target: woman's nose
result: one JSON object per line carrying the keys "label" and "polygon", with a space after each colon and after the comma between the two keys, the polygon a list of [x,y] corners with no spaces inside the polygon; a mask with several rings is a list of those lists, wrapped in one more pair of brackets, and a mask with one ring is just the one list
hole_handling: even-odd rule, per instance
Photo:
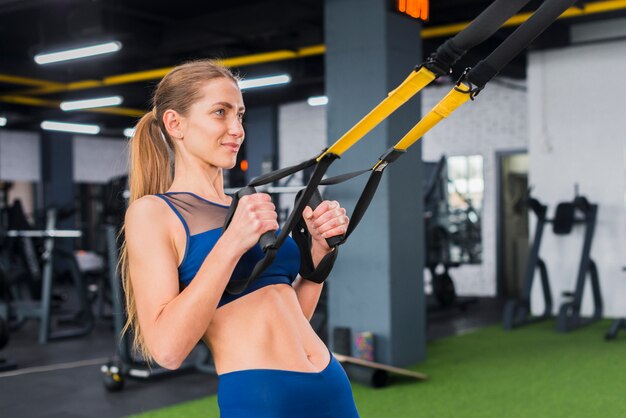
{"label": "woman's nose", "polygon": [[244,131],[242,122],[237,118],[234,118],[232,122],[229,127],[229,133],[234,136],[239,137],[243,136],[244,135]]}

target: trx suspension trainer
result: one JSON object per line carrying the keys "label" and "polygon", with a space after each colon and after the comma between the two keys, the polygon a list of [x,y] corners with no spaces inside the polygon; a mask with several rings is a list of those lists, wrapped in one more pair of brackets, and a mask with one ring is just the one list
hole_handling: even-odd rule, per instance
{"label": "trx suspension trainer", "polygon": [[[405,153],[407,149],[433,127],[466,102],[474,99],[486,84],[566,10],[574,4],[576,0],[546,0],[529,19],[520,26],[486,58],[471,69],[467,69],[454,88],[395,145],[384,153],[371,168],[321,180],[332,163],[402,105],[438,77],[450,74],[452,66],[470,49],[490,37],[511,17],[521,9],[530,0],[496,0],[465,29],[439,47],[424,63],[416,68],[407,78],[367,115],[332,145],[316,157],[296,165],[259,176],[235,194],[225,221],[224,230],[228,227],[241,197],[256,192],[255,188],[278,180],[311,167],[315,167],[306,187],[297,194],[293,209],[280,232],[270,231],[261,236],[259,244],[265,253],[265,257],[256,264],[250,276],[246,279],[230,281],[226,289],[231,294],[239,294],[272,263],[278,250],[291,232],[300,249],[301,257],[301,277],[319,283],[323,282],[330,272],[338,253],[338,246],[344,243],[361,220],[375,193],[385,168]],[[327,239],[327,243],[333,250],[323,258],[315,270],[310,254],[310,238],[301,214],[307,204],[314,210],[321,202],[321,197],[317,189],[318,185],[331,185],[343,182],[370,171],[370,177],[354,209],[346,234]]]}

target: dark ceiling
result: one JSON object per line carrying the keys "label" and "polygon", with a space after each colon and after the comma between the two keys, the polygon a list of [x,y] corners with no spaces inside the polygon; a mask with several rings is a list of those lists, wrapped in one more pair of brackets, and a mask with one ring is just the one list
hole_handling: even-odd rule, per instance
{"label": "dark ceiling", "polygon": [[[283,0],[194,1],[116,0],[0,0],[0,96],[21,94],[32,91],[34,87],[2,81],[2,74],[65,83],[86,80],[100,80],[108,76],[168,67],[186,60],[203,57],[234,57],[279,50],[292,50],[324,43],[324,0],[300,0],[296,2]],[[241,67],[236,70],[247,78],[287,71],[294,80],[289,86],[246,92],[247,107],[298,100],[324,92],[324,71],[323,54],[309,57]],[[103,132],[119,136],[120,129],[133,125],[134,117],[82,112],[65,113],[51,107],[10,104],[0,97],[0,115],[9,116],[10,126],[17,129],[34,128],[44,119],[98,122],[109,129]],[[151,89],[158,79],[101,88],[33,96],[39,99],[54,101],[119,94],[124,97],[123,108],[146,109]],[[123,49],[118,53],[71,63],[62,63],[39,66],[32,59],[36,53],[99,42],[105,40],[117,40],[123,42]],[[432,27],[471,20],[490,4],[490,0],[431,0],[430,20],[424,27]],[[567,27],[569,20],[556,23],[549,34],[536,41],[535,47],[560,45],[568,42]],[[488,42],[468,55],[466,62],[474,62],[489,51],[513,29],[504,29]],[[525,78],[525,57],[521,56],[504,71],[507,76]],[[424,53],[428,54],[445,39],[439,38],[424,40]],[[532,1],[527,9],[535,9],[541,1]]]}

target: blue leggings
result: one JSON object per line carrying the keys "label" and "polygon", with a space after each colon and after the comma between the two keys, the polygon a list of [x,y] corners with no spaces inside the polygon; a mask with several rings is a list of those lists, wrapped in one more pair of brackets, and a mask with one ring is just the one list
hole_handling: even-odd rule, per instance
{"label": "blue leggings", "polygon": [[252,369],[226,373],[219,376],[218,397],[221,418],[359,418],[352,394],[350,383],[344,370],[337,360],[331,355],[331,360],[327,367],[319,373],[264,369]]}

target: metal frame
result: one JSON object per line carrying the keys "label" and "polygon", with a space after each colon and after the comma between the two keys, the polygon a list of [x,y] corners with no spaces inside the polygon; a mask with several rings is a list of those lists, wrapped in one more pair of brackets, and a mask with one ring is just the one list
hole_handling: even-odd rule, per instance
{"label": "metal frame", "polygon": [[[531,208],[537,217],[536,227],[533,242],[528,256],[524,279],[522,295],[520,299],[513,299],[506,302],[503,314],[503,327],[508,330],[521,326],[536,322],[545,320],[551,317],[552,313],[552,298],[547,269],[545,263],[539,256],[540,247],[543,235],[545,224],[551,222],[546,218],[547,210],[547,206],[540,204],[537,200],[535,205],[531,205]],[[539,270],[544,299],[544,313],[538,317],[531,318],[530,300],[533,281],[537,267]]]}
{"label": "metal frame", "polygon": [[[15,312],[19,319],[35,319],[39,321],[38,343],[43,344],[53,340],[82,336],[90,333],[94,326],[94,320],[87,294],[87,289],[75,258],[72,253],[55,248],[56,240],[60,238],[75,238],[81,236],[81,231],[73,230],[55,231],[57,216],[56,209],[49,209],[47,213],[45,230],[39,231],[6,231],[7,235],[13,237],[44,237],[44,252],[42,258],[43,263],[41,284],[42,288],[41,298],[39,302],[27,301],[21,301],[13,302],[11,307]],[[78,313],[82,315],[82,322],[81,326],[64,329],[53,330],[51,322],[52,318],[52,304],[54,281],[54,270],[55,256],[65,257],[69,262],[70,272],[78,297],[80,309]]]}
{"label": "metal frame", "polygon": [[[564,296],[572,297],[572,300],[566,302],[561,305],[557,318],[556,327],[558,332],[568,332],[602,319],[603,309],[603,303],[596,264],[591,258],[590,254],[597,218],[598,204],[590,204],[585,214],[584,222],[585,226],[585,235],[581,257],[578,272],[575,291],[572,293],[564,293]],[[594,306],[594,310],[593,315],[589,318],[581,318],[580,313],[585,283],[588,274],[592,291]]]}

